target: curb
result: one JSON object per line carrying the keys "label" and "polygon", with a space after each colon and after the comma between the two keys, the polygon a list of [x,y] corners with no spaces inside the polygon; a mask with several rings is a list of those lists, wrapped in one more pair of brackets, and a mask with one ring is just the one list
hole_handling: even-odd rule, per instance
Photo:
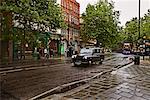
{"label": "curb", "polygon": [[[111,72],[115,70],[113,69],[111,69],[97,74],[94,76],[90,78],[85,79],[77,81],[62,85],[58,86],[57,87],[45,92],[30,99],[28,100],[38,100],[46,97],[51,95],[56,94],[63,93],[78,87],[82,85],[86,84],[92,80],[95,79],[99,78],[103,75],[107,73],[111,73]],[[117,67],[115,69],[116,70],[123,67],[128,65],[132,63],[133,62],[128,62],[130,63],[127,63],[123,65],[117,65]]]}

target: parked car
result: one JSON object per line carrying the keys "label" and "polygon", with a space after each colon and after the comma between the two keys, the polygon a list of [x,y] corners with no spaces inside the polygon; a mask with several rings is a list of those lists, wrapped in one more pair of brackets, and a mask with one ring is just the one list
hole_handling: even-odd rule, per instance
{"label": "parked car", "polygon": [[104,53],[102,49],[100,48],[82,48],[79,54],[75,55],[72,56],[72,62],[73,66],[78,66],[82,64],[90,64],[97,63],[102,64],[102,63],[104,59]]}

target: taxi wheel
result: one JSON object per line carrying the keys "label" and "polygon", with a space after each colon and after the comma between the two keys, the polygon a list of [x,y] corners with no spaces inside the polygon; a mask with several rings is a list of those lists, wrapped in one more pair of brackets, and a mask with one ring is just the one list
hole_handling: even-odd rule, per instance
{"label": "taxi wheel", "polygon": [[91,65],[94,63],[91,61],[89,61],[88,64]]}
{"label": "taxi wheel", "polygon": [[100,61],[99,64],[102,64],[102,61]]}
{"label": "taxi wheel", "polygon": [[74,62],[70,64],[72,64],[72,67],[76,67],[77,66]]}

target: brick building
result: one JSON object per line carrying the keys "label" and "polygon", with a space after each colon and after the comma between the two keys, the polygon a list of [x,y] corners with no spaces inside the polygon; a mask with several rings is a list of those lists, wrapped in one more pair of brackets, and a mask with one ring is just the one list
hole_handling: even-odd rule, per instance
{"label": "brick building", "polygon": [[72,46],[76,52],[77,51],[78,51],[79,35],[80,24],[79,26],[80,20],[79,22],[80,18],[80,4],[75,0],[57,0],[57,3],[61,6],[64,17],[65,22],[67,23],[68,29],[61,29],[60,33],[61,31],[62,41],[62,52],[60,53],[64,54],[68,47]]}

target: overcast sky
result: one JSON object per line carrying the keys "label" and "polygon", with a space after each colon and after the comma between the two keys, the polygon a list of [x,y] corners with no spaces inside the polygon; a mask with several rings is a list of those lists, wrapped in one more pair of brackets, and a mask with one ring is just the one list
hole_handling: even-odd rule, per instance
{"label": "overcast sky", "polygon": [[[126,22],[127,21],[131,19],[133,17],[137,17],[138,15],[138,1],[140,0],[111,0],[115,2],[115,10],[119,10],[120,12],[120,17],[121,25],[124,25]],[[78,0],[76,1],[80,3],[80,13],[83,13],[85,10],[88,3],[94,4],[95,3],[100,0]],[[141,0],[141,16],[145,15],[143,14],[146,13],[149,8],[150,10],[150,0]]]}

